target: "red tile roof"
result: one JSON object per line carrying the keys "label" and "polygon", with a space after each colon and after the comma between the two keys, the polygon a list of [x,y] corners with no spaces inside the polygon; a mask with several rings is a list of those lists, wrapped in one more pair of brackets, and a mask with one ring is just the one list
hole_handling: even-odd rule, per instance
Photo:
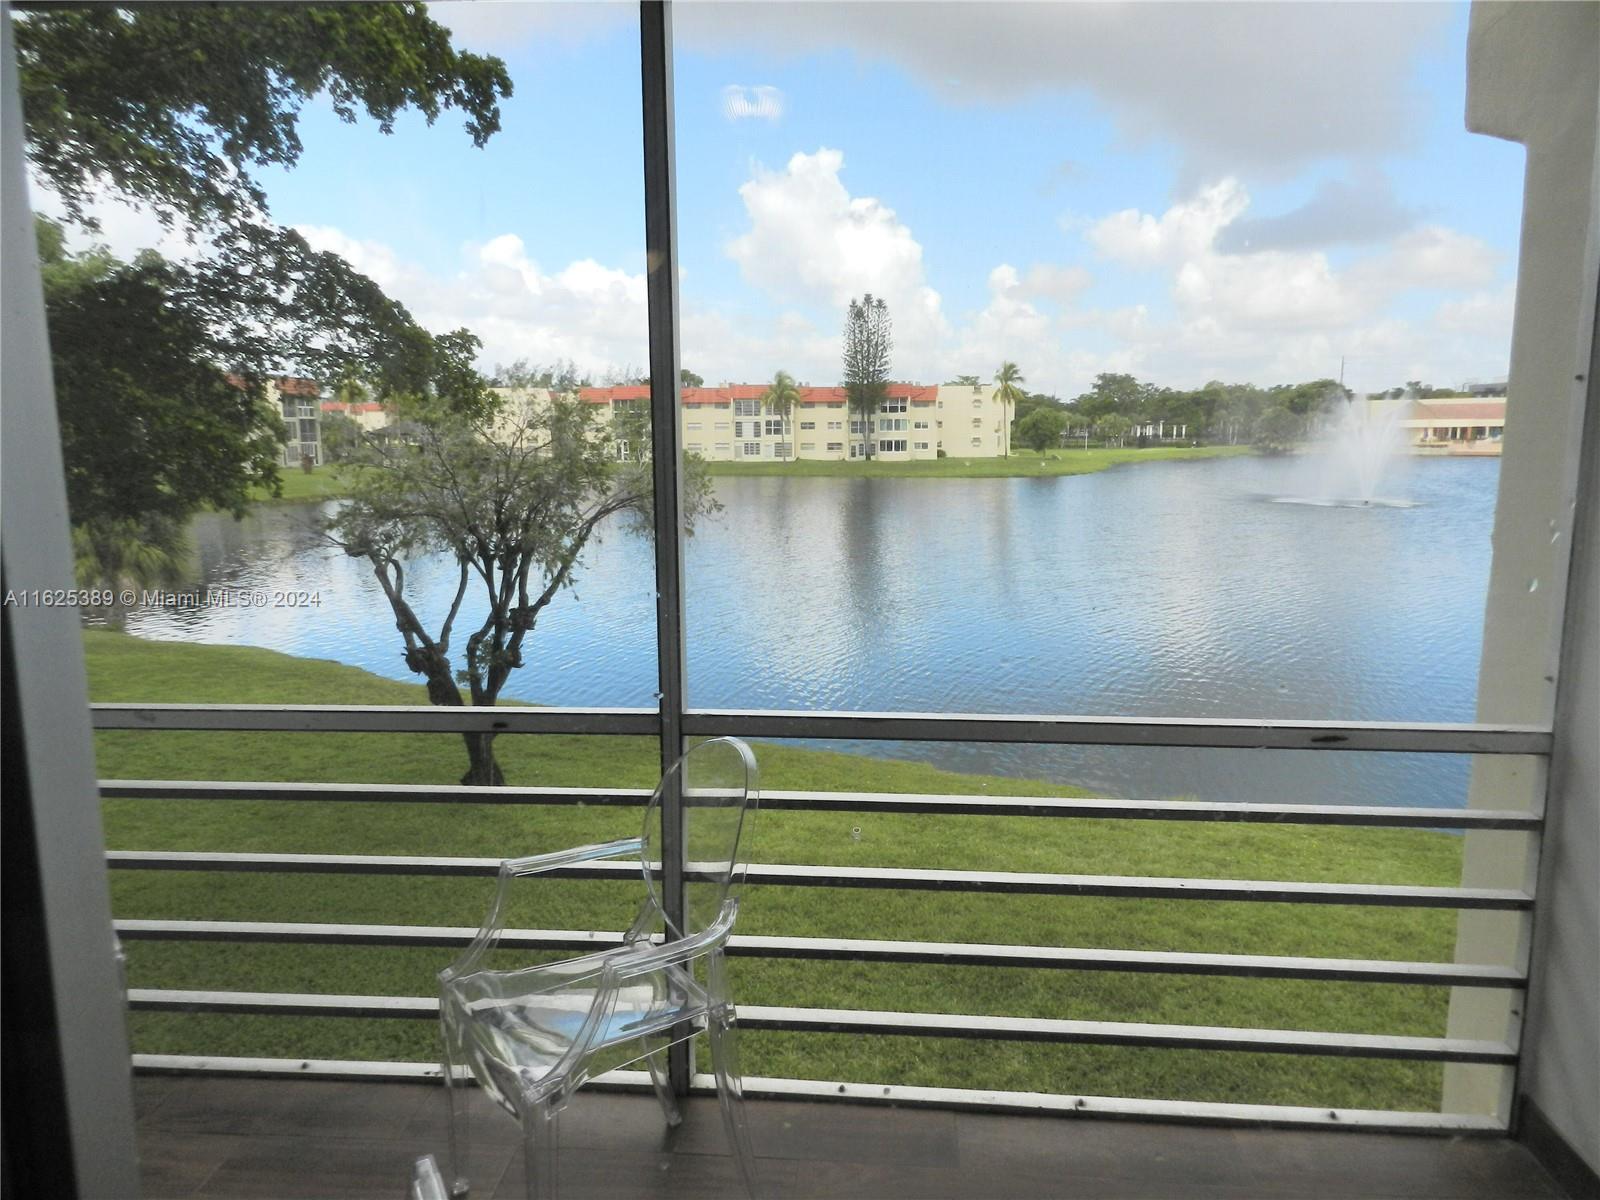
{"label": "red tile roof", "polygon": [[[681,402],[686,407],[717,405],[726,406],[735,400],[760,400],[767,394],[769,384],[734,384],[721,387],[686,387],[681,390]],[[649,385],[615,387],[595,387],[579,389],[580,398],[587,403],[602,405],[617,401],[644,400],[649,398]],[[841,405],[846,404],[846,390],[842,387],[819,387],[805,386],[797,388],[802,406]],[[898,383],[887,385],[890,397],[905,397],[915,404],[931,404],[937,399],[938,387]]]}

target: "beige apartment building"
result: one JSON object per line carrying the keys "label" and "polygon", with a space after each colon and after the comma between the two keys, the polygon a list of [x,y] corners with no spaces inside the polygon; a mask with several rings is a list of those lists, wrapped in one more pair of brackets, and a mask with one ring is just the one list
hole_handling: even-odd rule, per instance
{"label": "beige apartment building", "polygon": [[[934,460],[942,450],[949,457],[998,457],[1009,453],[1009,418],[992,385],[925,385],[890,383],[887,397],[865,422],[849,412],[844,387],[798,387],[800,399],[786,419],[764,401],[767,385],[734,384],[682,389],[681,439],[684,450],[710,461],[854,460],[865,456],[864,440],[872,443],[872,457],[890,461]],[[580,389],[583,401],[617,413],[619,406],[647,403],[650,388],[641,386]]]}
{"label": "beige apartment building", "polygon": [[[681,439],[684,450],[710,461],[780,462],[794,460],[854,461],[865,456],[864,440],[872,442],[872,457],[894,462],[936,459],[942,450],[949,458],[991,458],[1010,454],[1010,417],[992,385],[926,385],[890,383],[887,397],[865,422],[850,413],[844,387],[797,387],[800,398],[786,419],[764,401],[767,385],[732,384],[681,389]],[[649,402],[649,386],[583,387],[578,394],[584,402],[601,410],[596,416],[608,421]],[[495,436],[502,437],[551,398],[550,388],[492,388],[504,402],[496,419]],[[347,413],[370,432],[387,424],[388,415],[379,404],[348,406],[330,400],[321,409]],[[635,449],[619,441],[618,453],[630,456]]]}

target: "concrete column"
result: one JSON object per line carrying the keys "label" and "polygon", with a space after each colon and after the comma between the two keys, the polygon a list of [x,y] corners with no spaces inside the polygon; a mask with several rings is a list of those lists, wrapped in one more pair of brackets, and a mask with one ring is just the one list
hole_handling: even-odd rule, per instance
{"label": "concrete column", "polygon": [[[1479,721],[1550,726],[1554,715],[1567,580],[1594,323],[1600,227],[1595,185],[1597,117],[1600,113],[1600,7],[1590,4],[1476,2],[1472,8],[1468,50],[1467,128],[1522,143],[1528,151],[1507,415],[1508,441],[1501,467],[1478,699]],[[1533,889],[1539,849],[1530,835],[1485,830],[1465,835],[1462,885]],[[1523,966],[1528,962],[1531,924],[1519,914],[1465,912],[1459,919],[1456,959]],[[1472,770],[1469,806],[1534,809],[1545,802],[1547,772],[1540,761],[1484,758]],[[1452,995],[1448,1028],[1450,1037],[1516,1040],[1524,998],[1515,992],[1457,988]],[[1513,1079],[1508,1068],[1452,1064],[1445,1069],[1444,1111],[1510,1117]]]}

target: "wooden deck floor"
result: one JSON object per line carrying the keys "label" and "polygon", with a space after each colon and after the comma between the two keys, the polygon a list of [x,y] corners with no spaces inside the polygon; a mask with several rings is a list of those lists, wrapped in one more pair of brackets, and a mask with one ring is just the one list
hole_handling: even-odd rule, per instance
{"label": "wooden deck floor", "polygon": [[[752,1101],[753,1133],[765,1195],[773,1197],[954,1198],[1050,1197],[1077,1200],[1541,1200],[1564,1194],[1522,1146],[1509,1140],[1221,1128],[1098,1120],[987,1115],[821,1103]],[[145,1197],[377,1198],[403,1200],[416,1156],[443,1152],[446,1110],[443,1088],[427,1085],[143,1076],[135,1082]],[[652,1097],[584,1092],[563,1114],[561,1186],[565,1198],[735,1197],[740,1194],[714,1099],[691,1099],[681,1129],[669,1134]],[[473,1162],[474,1197],[522,1197],[523,1175],[515,1122],[484,1104]]]}

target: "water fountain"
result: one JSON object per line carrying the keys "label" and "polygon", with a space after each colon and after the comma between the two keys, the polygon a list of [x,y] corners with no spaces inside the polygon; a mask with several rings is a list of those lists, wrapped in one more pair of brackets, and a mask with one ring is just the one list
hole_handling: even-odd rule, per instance
{"label": "water fountain", "polygon": [[1401,418],[1409,403],[1409,394],[1398,402],[1360,398],[1346,401],[1333,424],[1313,440],[1297,465],[1290,494],[1273,497],[1276,502],[1331,507],[1412,507],[1412,501],[1393,495],[1399,465],[1405,461]]}

